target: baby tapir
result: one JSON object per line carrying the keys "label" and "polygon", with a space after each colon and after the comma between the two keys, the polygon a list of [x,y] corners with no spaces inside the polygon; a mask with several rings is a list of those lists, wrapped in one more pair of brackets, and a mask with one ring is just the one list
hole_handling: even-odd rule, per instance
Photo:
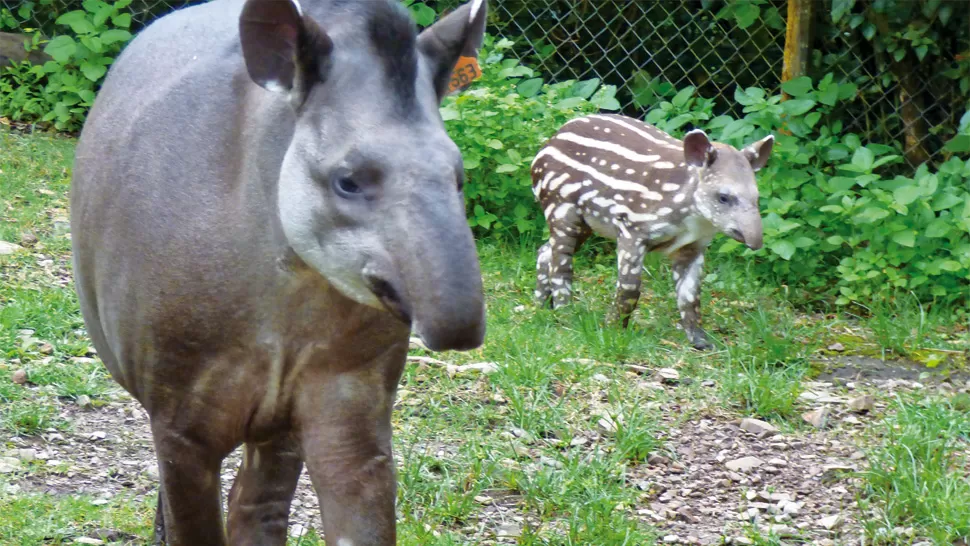
{"label": "baby tapir", "polygon": [[700,283],[704,252],[718,230],[756,250],[762,246],[762,227],[754,172],[765,166],[775,141],[770,134],[740,151],[729,145],[710,141],[702,130],[689,131],[682,141],[636,119],[618,115],[591,115],[568,121],[541,149],[532,163],[533,190],[550,228],[550,238],[538,252],[536,298],[543,304],[550,301],[554,309],[567,303],[571,295],[572,255],[593,232],[617,240],[619,269],[615,302],[607,321],[620,321],[625,328],[638,300],[642,263],[646,252],[659,250],[671,258],[681,324],[694,348],[702,349],[712,347],[700,325],[699,306]]}

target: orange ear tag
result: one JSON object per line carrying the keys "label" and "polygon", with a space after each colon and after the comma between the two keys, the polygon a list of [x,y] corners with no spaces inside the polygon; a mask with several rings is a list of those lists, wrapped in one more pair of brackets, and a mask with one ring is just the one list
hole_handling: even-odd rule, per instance
{"label": "orange ear tag", "polygon": [[456,65],[453,72],[448,91],[450,93],[466,89],[475,80],[481,77],[482,73],[476,57],[461,56]]}

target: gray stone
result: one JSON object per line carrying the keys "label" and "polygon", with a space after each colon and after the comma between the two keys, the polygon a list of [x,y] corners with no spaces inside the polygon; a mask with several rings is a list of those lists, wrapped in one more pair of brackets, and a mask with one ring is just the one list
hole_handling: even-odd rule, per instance
{"label": "gray stone", "polygon": [[761,466],[764,464],[764,461],[756,457],[750,456],[726,462],[725,465],[729,470],[736,472],[746,472]]}
{"label": "gray stone", "polygon": [[778,432],[778,429],[774,426],[762,420],[751,418],[744,418],[740,424],[740,428],[745,431],[754,434],[772,434]]}

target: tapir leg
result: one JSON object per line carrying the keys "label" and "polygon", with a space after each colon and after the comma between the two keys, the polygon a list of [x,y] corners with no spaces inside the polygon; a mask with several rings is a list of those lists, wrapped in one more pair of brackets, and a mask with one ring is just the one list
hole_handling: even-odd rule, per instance
{"label": "tapir leg", "polygon": [[642,265],[646,250],[643,242],[630,237],[620,237],[617,242],[617,253],[618,271],[616,291],[614,304],[607,317],[607,322],[612,324],[620,321],[623,328],[627,327],[640,295]]}
{"label": "tapir leg", "polygon": [[712,344],[708,340],[706,334],[700,325],[700,292],[702,268],[704,260],[704,251],[706,247],[694,244],[681,248],[671,256],[672,262],[673,276],[676,286],[677,303],[681,319],[681,325],[691,343],[696,349],[703,350],[712,348]]}
{"label": "tapir leg", "polygon": [[405,362],[406,348],[402,351],[394,350],[395,356],[392,363],[384,364],[375,363],[327,377],[307,377],[302,380],[296,408],[296,413],[304,457],[312,482],[320,500],[327,545],[392,546],[396,543],[396,479],[391,440],[391,414],[396,386]]}
{"label": "tapir leg", "polygon": [[238,470],[229,495],[227,525],[229,541],[232,546],[285,546],[287,539],[287,528],[290,506],[303,465],[297,444],[288,436],[261,443],[249,443],[244,446],[243,460]]}
{"label": "tapir leg", "polygon": [[570,301],[573,276],[573,257],[575,253],[592,233],[590,228],[586,225],[574,210],[570,210],[563,219],[550,223],[551,236],[548,243],[550,252],[549,261],[549,280],[551,291],[553,308],[558,308],[566,305]]}
{"label": "tapir leg", "polygon": [[550,282],[551,268],[551,257],[552,255],[550,242],[546,242],[539,250],[537,255],[536,274],[536,287],[534,296],[537,302],[540,306],[551,306],[552,287]]}
{"label": "tapir leg", "polygon": [[227,539],[222,519],[220,481],[221,456],[214,456],[211,448],[187,434],[180,434],[154,424],[152,429],[158,462],[161,486],[159,506],[162,511],[165,545],[170,546],[193,546],[203,544],[215,546],[225,546]]}

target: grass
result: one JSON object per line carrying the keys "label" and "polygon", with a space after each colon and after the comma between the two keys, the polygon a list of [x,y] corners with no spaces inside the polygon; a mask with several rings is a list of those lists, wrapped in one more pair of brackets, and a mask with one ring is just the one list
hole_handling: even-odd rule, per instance
{"label": "grass", "polygon": [[[962,350],[961,337],[942,311],[924,312],[904,301],[894,306],[873,304],[871,317],[857,318],[840,312],[809,315],[786,301],[782,290],[762,285],[741,266],[713,258],[704,292],[703,317],[717,349],[704,354],[690,350],[680,329],[668,264],[657,256],[647,257],[642,298],[629,330],[604,326],[615,280],[615,256],[610,244],[595,239],[577,256],[574,305],[557,311],[534,308],[533,299],[535,241],[509,245],[479,243],[488,308],[488,340],[479,351],[433,355],[459,364],[486,361],[499,363],[495,374],[449,376],[444,369],[415,364],[406,368],[394,417],[395,451],[399,461],[399,543],[436,546],[481,543],[488,511],[498,507],[523,519],[513,521],[521,545],[650,544],[659,533],[635,512],[650,496],[630,484],[631,473],[653,453],[669,453],[664,430],[704,414],[762,417],[795,434],[805,429],[798,397],[816,370],[813,358],[836,340],[850,353],[898,355],[927,350]],[[0,132],[0,240],[19,242],[28,231],[38,239],[28,251],[0,258],[0,453],[10,447],[9,438],[71,428],[64,406],[84,394],[99,404],[120,392],[90,350],[70,280],[69,241],[60,220],[67,216],[67,194],[73,141],[40,135],[26,137]],[[865,478],[861,501],[879,516],[877,527],[915,526],[942,543],[967,531],[965,464],[967,415],[938,400],[897,402],[871,433],[873,467]],[[154,500],[116,499],[102,506],[81,495],[8,492],[16,477],[0,475],[0,544],[63,544],[101,527],[141,537],[149,536]],[[678,370],[682,382],[659,390],[651,370],[663,367]],[[289,543],[314,546],[323,542],[312,533]],[[10,375],[21,368],[27,375],[27,386],[13,384]],[[759,544],[779,543],[777,539],[751,531]],[[649,370],[640,375],[627,365]],[[605,432],[601,420],[615,425]]]}

